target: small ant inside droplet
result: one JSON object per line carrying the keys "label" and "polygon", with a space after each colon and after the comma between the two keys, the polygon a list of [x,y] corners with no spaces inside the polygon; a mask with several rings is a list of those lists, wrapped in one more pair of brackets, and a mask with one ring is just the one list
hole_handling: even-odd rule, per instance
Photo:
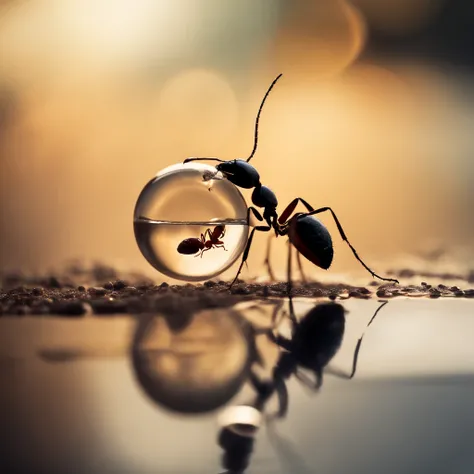
{"label": "small ant inside droplet", "polygon": [[[202,258],[204,252],[213,248],[223,248],[226,252],[227,250],[224,246],[224,242],[221,240],[225,235],[226,230],[224,225],[218,225],[211,231],[211,229],[207,229],[204,234],[201,234],[200,238],[188,238],[181,241],[177,248],[178,253],[185,255],[192,255],[196,254],[195,257],[199,256]],[[208,236],[208,240],[206,240],[206,236]]]}

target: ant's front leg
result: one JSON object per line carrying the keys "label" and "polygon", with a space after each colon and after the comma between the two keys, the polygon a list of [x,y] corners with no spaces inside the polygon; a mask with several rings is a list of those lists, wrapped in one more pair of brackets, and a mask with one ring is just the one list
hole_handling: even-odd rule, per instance
{"label": "ant's front leg", "polygon": [[206,247],[202,249],[200,254],[195,255],[195,257],[201,256],[200,257],[202,258],[204,252],[209,250],[211,249]]}
{"label": "ant's front leg", "polygon": [[[237,280],[248,257],[254,234],[256,231],[267,232],[273,229],[269,226],[257,226],[252,229],[247,244],[243,253],[243,257],[237,273],[229,288],[230,290]],[[260,221],[263,221],[263,218],[259,212],[254,207],[248,207],[247,218],[248,225],[250,225],[250,213],[252,212],[255,217]]]}

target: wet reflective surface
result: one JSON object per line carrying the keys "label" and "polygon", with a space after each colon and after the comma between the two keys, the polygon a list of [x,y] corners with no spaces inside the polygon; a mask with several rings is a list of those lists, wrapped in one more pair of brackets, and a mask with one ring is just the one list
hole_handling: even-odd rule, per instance
{"label": "wet reflective surface", "polygon": [[[0,318],[0,472],[43,473],[170,473],[237,472],[248,464],[247,473],[444,473],[474,473],[474,453],[471,448],[474,437],[474,358],[474,302],[467,300],[392,300],[381,309],[369,328],[365,328],[381,303],[376,300],[350,300],[341,302],[346,312],[341,346],[326,364],[320,356],[312,359],[326,367],[319,392],[301,379],[316,380],[306,366],[302,378],[293,373],[284,380],[287,396],[287,412],[278,417],[280,403],[273,372],[284,351],[267,334],[276,307],[272,302],[244,303],[232,309],[206,310],[185,318],[148,315],[137,317],[87,317],[79,321],[56,318]],[[289,310],[286,304],[276,313],[281,322],[277,335],[292,340],[292,321],[281,312]],[[299,321],[322,301],[295,300],[295,311]],[[352,381],[329,374],[351,375],[356,342],[365,333]],[[262,383],[260,393],[251,382],[253,373]]]}

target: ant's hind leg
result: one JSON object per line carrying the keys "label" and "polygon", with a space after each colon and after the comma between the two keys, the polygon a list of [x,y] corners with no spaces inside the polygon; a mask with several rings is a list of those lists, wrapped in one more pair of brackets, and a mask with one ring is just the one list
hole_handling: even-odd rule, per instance
{"label": "ant's hind leg", "polygon": [[249,252],[252,242],[254,234],[257,231],[267,232],[271,230],[271,227],[267,226],[257,226],[252,229],[246,247],[244,251],[242,260],[237,273],[229,288],[230,288],[234,285],[237,280],[248,257]]}
{"label": "ant's hind leg", "polygon": [[[358,359],[364,336],[365,336],[365,331],[358,340],[355,348],[353,356],[352,369],[350,374],[348,374],[339,369],[337,369],[330,367],[326,367],[325,372],[331,375],[341,378],[349,380],[353,378],[356,375]],[[389,301],[383,301],[381,305],[377,309],[367,325],[366,330],[372,323],[375,319],[379,312]]]}
{"label": "ant's hind leg", "polygon": [[[252,229],[243,254],[242,260],[237,273],[229,288],[230,290],[237,280],[248,257],[249,252],[255,231],[267,232],[271,230],[271,226],[257,226]],[[250,226],[250,215],[252,212],[256,219],[262,222],[263,218],[256,208],[250,206],[247,211],[247,222]]]}
{"label": "ant's hind leg", "polygon": [[273,238],[274,238],[273,234],[269,234],[269,236],[267,242],[266,257],[264,261],[264,264],[266,267],[269,278],[273,281],[276,281],[276,278],[272,268],[270,259],[271,251],[271,243]]}
{"label": "ant's hind leg", "polygon": [[[399,281],[395,279],[381,277],[370,269],[362,260],[355,249],[349,241],[336,215],[333,210],[329,207],[323,207],[315,210],[313,210],[303,215],[310,216],[324,212],[328,211],[331,213],[343,241],[347,243],[355,257],[361,264],[372,276],[377,278],[383,281],[387,281],[397,283],[399,283]],[[298,198],[306,207],[310,206],[305,201],[300,198]]]}
{"label": "ant's hind leg", "polygon": [[302,283],[307,283],[308,281],[308,280],[303,269],[301,257],[301,255],[299,251],[297,251],[297,263],[301,279]]}
{"label": "ant's hind leg", "polygon": [[293,248],[291,243],[288,239],[288,249],[287,272],[287,293],[289,301],[289,317],[294,324],[298,323],[295,315],[293,302],[292,297],[292,290],[293,286],[292,281],[292,252]]}

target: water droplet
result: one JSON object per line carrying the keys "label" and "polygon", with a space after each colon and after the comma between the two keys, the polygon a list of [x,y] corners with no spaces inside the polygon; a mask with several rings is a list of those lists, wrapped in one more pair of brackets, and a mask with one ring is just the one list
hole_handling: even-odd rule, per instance
{"label": "water droplet", "polygon": [[[240,191],[211,166],[199,163],[191,163],[174,165],[164,169],[144,187],[138,199],[134,214],[134,227],[137,243],[143,255],[154,268],[172,278],[188,281],[200,281],[215,277],[230,267],[242,254],[248,238],[247,205]],[[216,239],[210,239],[213,232]]]}

